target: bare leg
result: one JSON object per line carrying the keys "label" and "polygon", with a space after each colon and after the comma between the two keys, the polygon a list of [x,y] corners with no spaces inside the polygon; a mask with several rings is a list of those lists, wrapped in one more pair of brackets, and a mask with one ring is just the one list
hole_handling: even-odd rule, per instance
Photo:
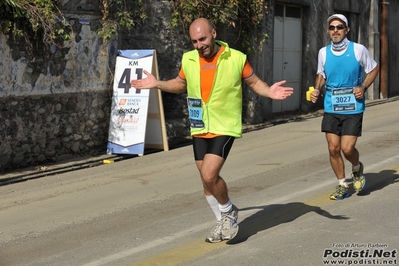
{"label": "bare leg", "polygon": [[345,167],[343,159],[341,153],[341,137],[335,134],[331,133],[326,133],[326,138],[327,140],[329,153],[330,163],[335,174],[337,178],[337,179],[341,179],[345,178]]}
{"label": "bare leg", "polygon": [[196,161],[197,168],[200,172],[201,178],[203,184],[204,190],[205,195],[212,195],[218,200],[219,204],[226,204],[228,201],[228,195],[227,186],[225,182],[219,174],[224,163],[225,159],[217,155],[211,154],[205,154],[203,161]]}
{"label": "bare leg", "polygon": [[221,240],[231,240],[237,235],[239,227],[237,223],[238,215],[238,210],[229,200],[227,186],[225,182],[219,174],[222,167],[226,159],[217,155],[207,153],[204,157],[202,164],[197,161],[197,165],[200,170],[201,176],[205,194],[207,195],[211,194],[218,200],[220,209],[222,212],[222,218],[220,226],[217,225],[216,229],[221,229],[220,233],[218,238],[211,237],[206,239],[207,242],[215,242]]}
{"label": "bare leg", "polygon": [[350,136],[346,135],[341,137],[341,148],[343,153],[345,157],[353,166],[357,166],[359,163],[359,153],[355,146],[358,137],[356,136]]}

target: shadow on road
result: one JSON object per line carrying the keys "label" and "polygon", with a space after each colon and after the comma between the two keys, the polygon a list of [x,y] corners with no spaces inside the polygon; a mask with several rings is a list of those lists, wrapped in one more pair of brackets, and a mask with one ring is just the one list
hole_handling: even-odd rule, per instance
{"label": "shadow on road", "polygon": [[364,174],[364,175],[366,179],[366,184],[363,190],[356,195],[360,196],[365,196],[371,194],[371,193],[382,189],[389,185],[399,182],[399,175],[398,175],[396,170],[384,170],[378,173],[368,173]]}
{"label": "shadow on road", "polygon": [[[276,204],[243,208],[240,208],[240,211],[259,209],[259,211],[249,217],[246,218],[239,223],[240,229],[238,234],[234,239],[227,242],[227,244],[237,244],[245,241],[250,237],[260,232],[281,224],[290,222],[307,213],[311,212],[315,212],[329,219],[344,220],[350,219],[348,217],[341,215],[333,215],[319,207],[309,205],[299,202],[293,202],[295,203],[281,204]],[[366,185],[364,189],[356,195],[360,196],[366,196],[374,192],[382,189],[399,181],[399,176],[395,170],[384,170],[378,173],[369,173],[365,174],[366,180]],[[353,188],[352,189],[351,193],[354,193]]]}
{"label": "shadow on road", "polygon": [[303,215],[310,212],[315,212],[330,219],[345,220],[350,218],[340,215],[333,215],[319,207],[309,205],[299,202],[293,202],[295,203],[281,204],[276,204],[270,205],[241,208],[238,210],[242,211],[255,209],[259,209],[261,210],[247,218],[239,223],[240,229],[237,236],[232,240],[228,241],[227,244],[237,244],[246,241],[251,236],[256,234],[261,231],[265,230],[284,223],[290,222]]}

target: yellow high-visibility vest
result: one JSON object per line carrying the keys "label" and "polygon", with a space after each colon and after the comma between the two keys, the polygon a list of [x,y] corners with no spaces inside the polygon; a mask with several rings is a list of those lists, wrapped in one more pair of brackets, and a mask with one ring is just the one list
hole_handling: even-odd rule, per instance
{"label": "yellow high-visibility vest", "polygon": [[189,104],[189,110],[200,116],[197,120],[190,116],[191,126],[191,135],[206,133],[210,133],[238,137],[242,137],[242,74],[246,59],[246,55],[241,52],[229,47],[227,43],[217,41],[218,44],[225,46],[224,52],[220,55],[218,59],[216,72],[212,90],[208,102],[204,102],[201,97],[200,74],[200,64],[198,50],[193,50],[184,54],[182,60],[182,66],[186,77],[188,98],[188,102],[200,102],[197,100],[201,98],[201,107],[197,104],[194,108]]}

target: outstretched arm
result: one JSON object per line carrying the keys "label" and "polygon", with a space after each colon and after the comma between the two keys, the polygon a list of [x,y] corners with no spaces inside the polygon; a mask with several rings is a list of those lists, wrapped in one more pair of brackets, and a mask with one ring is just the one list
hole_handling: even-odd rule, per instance
{"label": "outstretched arm", "polygon": [[166,92],[175,93],[180,93],[185,91],[186,89],[186,81],[182,79],[179,77],[165,81],[157,80],[154,75],[153,75],[145,70],[144,69],[144,73],[147,77],[143,79],[137,80],[131,80],[130,85],[137,89],[149,89],[156,88]]}
{"label": "outstretched arm", "polygon": [[281,86],[287,82],[285,80],[274,83],[272,86],[270,86],[259,78],[256,74],[254,74],[248,78],[244,80],[245,83],[252,88],[252,90],[261,96],[266,97],[277,100],[283,100],[292,95],[293,93],[293,88],[291,87],[283,87]]}

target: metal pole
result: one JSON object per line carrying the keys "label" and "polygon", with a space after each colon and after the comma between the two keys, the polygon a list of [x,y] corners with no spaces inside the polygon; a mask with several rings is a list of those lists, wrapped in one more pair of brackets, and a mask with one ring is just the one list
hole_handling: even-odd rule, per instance
{"label": "metal pole", "polygon": [[[379,21],[380,13],[380,0],[371,0],[369,20],[369,28],[368,47],[371,54],[376,62],[380,62],[380,51],[381,53],[380,44],[380,25]],[[380,80],[379,75],[369,88],[366,95],[368,100],[375,100],[380,98]]]}
{"label": "metal pole", "polygon": [[380,74],[380,94],[381,94],[380,98],[385,100],[388,96],[388,10],[389,2],[382,0],[381,19],[381,51]]}

